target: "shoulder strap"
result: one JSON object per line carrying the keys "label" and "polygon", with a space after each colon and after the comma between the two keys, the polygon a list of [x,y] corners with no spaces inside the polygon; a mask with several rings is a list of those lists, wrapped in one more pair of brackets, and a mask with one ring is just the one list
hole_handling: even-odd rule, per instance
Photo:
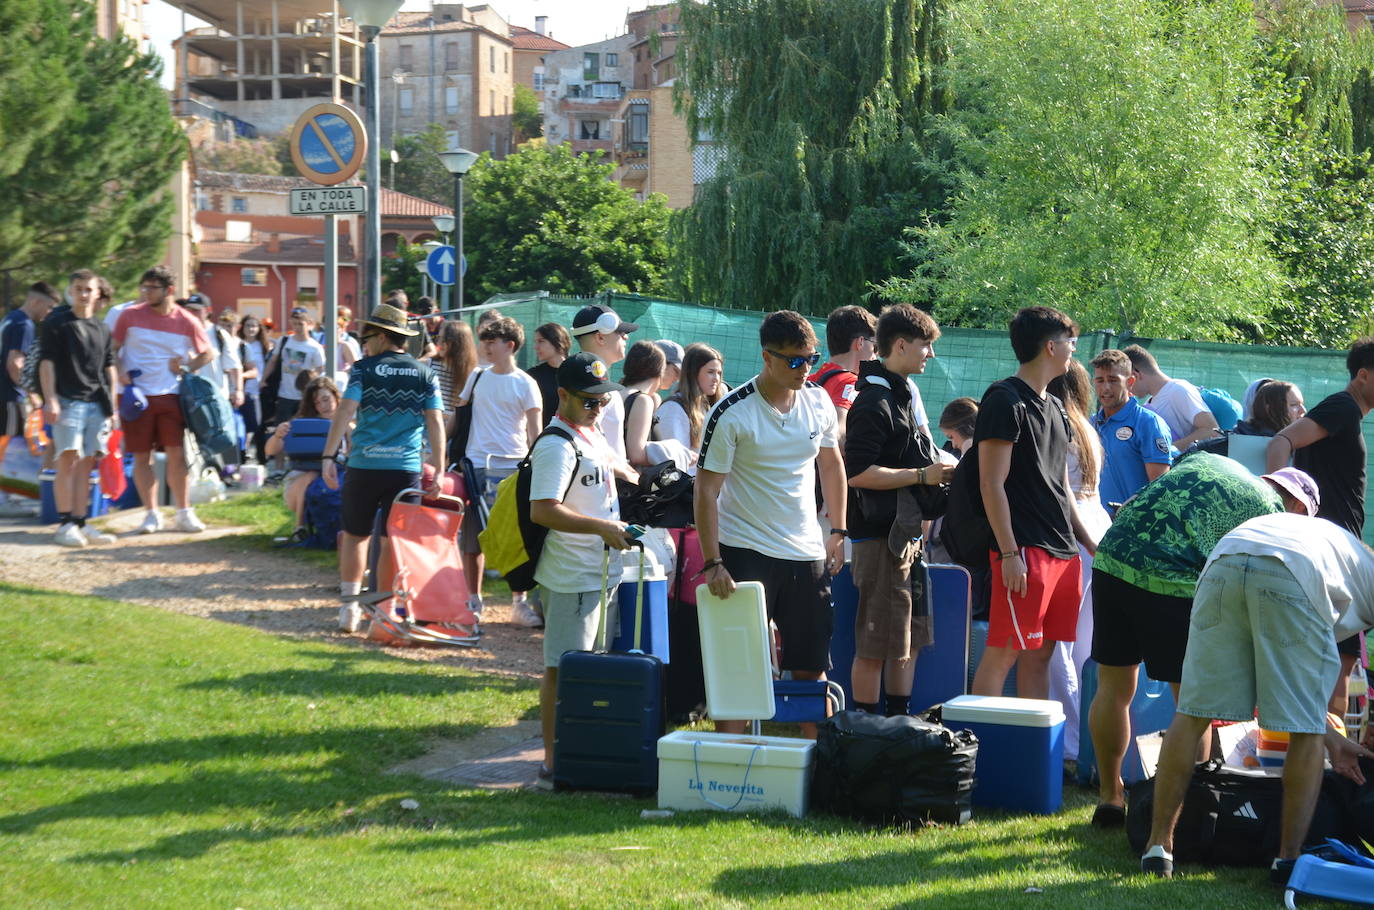
{"label": "shoulder strap", "polygon": [[848,371],[841,367],[835,367],[818,375],[814,381],[816,385],[823,387],[828,382],[836,376],[840,374]]}
{"label": "shoulder strap", "polygon": [[[575,455],[579,458],[583,457],[582,450],[578,445],[574,436],[563,429],[550,423],[543,429],[530,446],[529,450],[522,462],[522,466],[529,466],[534,448],[543,437],[552,435],[560,437],[567,441],[573,448]],[[564,500],[572,488],[576,478],[576,466],[563,493]],[[474,390],[476,384],[476,380],[474,380]]]}

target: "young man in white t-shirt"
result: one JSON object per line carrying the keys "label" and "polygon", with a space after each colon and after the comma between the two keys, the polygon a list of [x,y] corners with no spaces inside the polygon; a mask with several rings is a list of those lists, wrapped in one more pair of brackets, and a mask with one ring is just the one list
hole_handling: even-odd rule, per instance
{"label": "young man in white t-shirt", "polygon": [[[513,472],[542,428],[542,401],[536,380],[515,366],[515,355],[525,340],[522,325],[507,317],[497,317],[479,329],[479,346],[491,367],[471,372],[460,396],[459,406],[471,403],[471,426],[464,455],[472,464],[478,489],[469,491],[470,496],[484,495],[489,510],[493,504],[498,483]],[[469,609],[481,614],[484,562],[477,536],[485,528],[476,510],[468,511],[462,526],[460,548],[469,589]],[[527,603],[523,592],[513,592],[514,620],[523,626],[537,627],[543,623]]]}
{"label": "young man in white t-shirt", "polygon": [[279,364],[281,372],[273,423],[290,420],[299,408],[302,392],[297,386],[297,378],[304,370],[322,371],[325,364],[324,348],[310,334],[313,327],[313,321],[308,310],[302,307],[297,307],[291,310],[289,321],[291,333],[278,344],[266,368],[266,374],[271,375],[274,364]]}
{"label": "young man in white t-shirt", "polygon": [[[821,679],[830,666],[829,647],[833,624],[829,576],[843,567],[847,487],[842,460],[837,445],[838,423],[834,406],[825,391],[805,379],[819,360],[816,337],[810,323],[797,312],[783,310],[768,315],[760,327],[763,367],[758,375],[723,398],[710,412],[703,434],[695,491],[695,518],[705,563],[702,577],[716,596],[725,597],[735,590],[737,579],[762,581],[769,615],[778,628],[782,652],[781,669],[791,670],[795,679]],[[823,537],[815,502],[815,473],[819,468],[824,501],[833,529]],[[720,732],[744,732],[742,721],[718,721]],[[815,737],[814,724],[803,724],[804,734]]]}
{"label": "young man in white t-shirt", "polygon": [[614,630],[617,619],[615,600],[607,593],[615,590],[621,576],[620,557],[612,553],[604,580],[601,574],[606,546],[621,551],[630,547],[626,524],[620,521],[614,480],[623,461],[611,449],[605,436],[596,426],[597,419],[622,386],[608,380],[605,364],[589,353],[581,352],[566,359],[558,369],[559,409],[541,438],[536,441],[531,456],[530,514],[533,521],[549,529],[534,577],[543,589],[545,617],[544,652],[545,669],[540,692],[541,725],[544,743],[544,761],[536,783],[541,788],[551,790],[558,664],[564,651],[593,649],[602,608],[607,611],[606,630]]}
{"label": "young man in white t-shirt", "polygon": [[1197,387],[1186,381],[1171,378],[1160,370],[1154,356],[1139,345],[1130,345],[1123,351],[1131,361],[1135,382],[1133,393],[1148,400],[1145,407],[1161,416],[1170,430],[1175,448],[1181,452],[1196,442],[1221,435],[1217,420],[1203,400]]}
{"label": "young man in white t-shirt", "polygon": [[[596,356],[608,368],[625,359],[626,347],[626,336],[638,329],[638,325],[624,321],[610,308],[598,303],[582,308],[574,317],[570,332],[580,349]],[[598,425],[612,447],[621,458],[625,458],[624,435],[624,405],[621,396],[615,396],[613,401],[602,413]]]}

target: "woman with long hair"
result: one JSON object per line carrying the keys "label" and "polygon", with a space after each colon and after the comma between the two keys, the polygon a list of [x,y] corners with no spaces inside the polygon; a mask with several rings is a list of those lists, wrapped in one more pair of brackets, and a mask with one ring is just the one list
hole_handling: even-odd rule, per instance
{"label": "woman with long hair", "polygon": [[260,464],[266,461],[261,402],[261,380],[266,363],[270,356],[271,348],[261,322],[256,315],[244,315],[238,326],[236,334],[240,340],[240,357],[243,367],[244,398],[239,410],[245,424],[245,434]]}
{"label": "woman with long hair", "polygon": [[659,430],[662,440],[676,439],[693,452],[699,451],[706,416],[709,411],[724,395],[726,389],[723,377],[723,358],[719,351],[703,343],[694,342],[685,349],[678,388],[659,409]]}
{"label": "woman with long hair", "polygon": [[624,403],[625,413],[623,432],[627,458],[634,466],[647,466],[651,463],[646,452],[647,442],[660,440],[655,413],[658,406],[657,394],[666,363],[665,353],[653,341],[637,341],[628,350],[623,366]]}
{"label": "woman with long hair", "polygon": [[438,378],[445,417],[446,434],[453,434],[456,419],[455,412],[461,386],[477,364],[477,352],[471,329],[466,323],[459,321],[445,321],[436,335],[436,353],[430,364]]}
{"label": "woman with long hair", "polygon": [[538,362],[527,371],[539,386],[543,409],[543,424],[547,424],[558,411],[558,393],[557,370],[570,354],[571,339],[566,329],[558,323],[550,322],[535,328],[533,352]]}
{"label": "woman with long hair", "polygon": [[[1070,487],[1080,519],[1095,543],[1110,525],[1110,517],[1099,501],[1098,486],[1104,455],[1098,434],[1089,417],[1093,406],[1092,382],[1082,364],[1071,359],[1067,373],[1050,382],[1047,391],[1062,401],[1073,433],[1067,461]],[[1075,642],[1058,642],[1050,665],[1049,698],[1061,701],[1065,710],[1065,757],[1076,759],[1078,754],[1080,719],[1080,684],[1084,663],[1091,653],[1092,623],[1091,556],[1083,545],[1078,544],[1083,576],[1082,592]]]}
{"label": "woman with long hair", "polygon": [[[1306,414],[1303,396],[1296,385],[1288,381],[1270,380],[1262,385],[1255,393],[1251,417],[1244,422],[1252,435],[1273,436]],[[1242,432],[1238,423],[1236,432]]]}
{"label": "woman with long hair", "polygon": [[[266,441],[265,454],[273,458],[282,451],[292,422],[297,419],[311,418],[332,419],[342,397],[332,377],[316,376],[305,386],[296,412],[292,420],[279,423],[272,436]],[[274,541],[281,544],[299,543],[309,535],[305,514],[306,492],[312,482],[320,476],[319,459],[301,459],[309,464],[298,464],[298,459],[292,456],[290,470],[283,482],[283,495],[285,503],[295,516],[295,528],[290,536]]]}

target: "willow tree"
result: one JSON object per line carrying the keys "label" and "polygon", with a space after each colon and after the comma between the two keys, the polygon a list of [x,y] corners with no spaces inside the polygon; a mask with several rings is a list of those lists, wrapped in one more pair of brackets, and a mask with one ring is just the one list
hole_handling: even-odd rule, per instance
{"label": "willow tree", "polygon": [[713,0],[681,3],[684,60],[675,90],[693,136],[710,139],[698,147],[698,156],[717,160],[716,174],[698,187],[694,204],[674,217],[672,245],[680,294],[704,302],[746,307],[788,307],[815,314],[865,297],[871,286],[900,268],[901,231],[945,196],[926,160],[921,137],[923,121],[945,103],[929,74],[944,55],[939,10],[945,0]]}

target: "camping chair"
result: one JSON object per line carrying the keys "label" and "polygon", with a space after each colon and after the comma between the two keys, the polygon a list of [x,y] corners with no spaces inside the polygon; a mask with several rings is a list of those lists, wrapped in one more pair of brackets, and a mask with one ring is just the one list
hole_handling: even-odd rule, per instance
{"label": "camping chair", "polygon": [[[845,710],[846,702],[843,688],[834,680],[797,680],[783,677],[777,663],[776,630],[770,621],[768,627],[770,643],[769,651],[772,658],[774,710],[770,722],[791,723],[821,723],[828,717]],[[751,734],[761,736],[761,721],[755,718],[751,723]]]}
{"label": "camping chair", "polygon": [[428,501],[421,490],[409,489],[396,494],[386,525],[386,539],[396,572],[384,588],[376,567],[380,540],[380,511],[372,539],[369,593],[358,601],[372,622],[372,636],[388,642],[475,647],[480,639],[477,617],[467,608],[465,579],[456,542],[463,515],[463,501],[447,494]]}

